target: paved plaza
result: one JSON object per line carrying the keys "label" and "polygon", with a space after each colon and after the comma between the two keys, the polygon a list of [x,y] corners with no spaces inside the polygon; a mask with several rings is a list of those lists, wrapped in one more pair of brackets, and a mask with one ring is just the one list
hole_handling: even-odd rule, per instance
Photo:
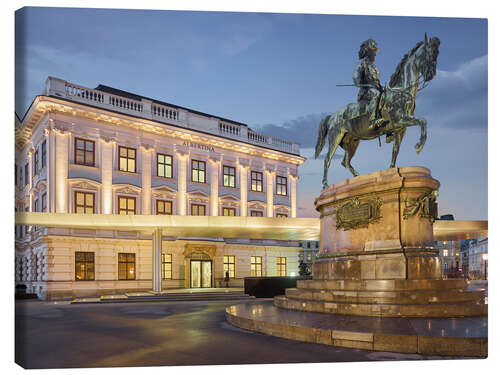
{"label": "paved plaza", "polygon": [[443,359],[452,357],[425,356],[413,354],[401,354],[334,347],[288,340],[239,329],[225,322],[224,309],[241,301],[132,303],[72,305],[67,302],[45,302],[31,300],[16,302],[16,362],[26,368],[50,368],[186,365],[293,363],[392,360]]}

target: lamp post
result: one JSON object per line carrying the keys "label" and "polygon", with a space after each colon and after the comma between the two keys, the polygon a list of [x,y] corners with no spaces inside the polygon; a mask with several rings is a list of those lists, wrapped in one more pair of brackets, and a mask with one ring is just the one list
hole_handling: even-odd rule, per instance
{"label": "lamp post", "polygon": [[487,280],[487,267],[488,255],[487,253],[483,253],[482,256],[484,264],[484,280]]}

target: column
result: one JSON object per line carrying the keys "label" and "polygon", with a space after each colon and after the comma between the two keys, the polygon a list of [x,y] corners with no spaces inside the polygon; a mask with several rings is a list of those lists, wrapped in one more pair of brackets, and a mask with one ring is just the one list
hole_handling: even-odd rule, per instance
{"label": "column", "polygon": [[151,166],[152,154],[154,150],[151,146],[147,145],[142,145],[142,169],[141,173],[142,179],[142,215],[151,215],[151,177],[152,173]]}
{"label": "column", "polygon": [[187,184],[187,164],[188,154],[182,151],[176,151],[178,162],[178,170],[177,181],[178,185],[177,200],[178,201],[177,208],[177,215],[186,215],[186,206]]}
{"label": "column", "polygon": [[290,182],[290,195],[291,211],[290,215],[293,219],[294,218],[296,217],[297,209],[297,185],[298,177],[299,176],[290,174],[288,175],[288,179]]}
{"label": "column", "polygon": [[101,137],[101,160],[100,164],[101,168],[101,181],[102,185],[101,200],[101,212],[104,214],[112,214],[113,202],[112,186],[113,164],[113,141],[109,138],[105,137]]}
{"label": "column", "polygon": [[239,159],[240,182],[240,216],[248,216],[247,210],[248,190],[248,183],[247,179],[248,175],[248,160],[244,159]]}
{"label": "column", "polygon": [[211,212],[211,216],[218,216],[219,204],[218,192],[219,180],[220,157],[209,157],[211,169],[210,172],[210,198]]}
{"label": "column", "polygon": [[33,181],[33,156],[34,150],[32,147],[28,152],[27,156],[29,165],[28,170],[29,180],[28,178],[29,184],[28,182],[29,201],[28,206],[29,204],[29,212],[33,212],[33,199],[31,189],[32,191]]}
{"label": "column", "polygon": [[[47,142],[47,162],[46,166],[47,170],[47,187],[46,191],[47,195],[47,212],[55,212],[55,134],[50,128],[46,128],[44,132],[45,137]],[[52,120],[49,121],[52,122]]]}
{"label": "column", "polygon": [[274,168],[268,166],[267,168],[266,166],[266,170],[267,202],[267,216],[269,217],[273,217],[274,215],[274,183],[275,175]]}
{"label": "column", "polygon": [[153,231],[152,238],[152,290],[156,293],[160,293],[162,289],[162,277],[161,273],[162,261],[162,228],[157,228]]}
{"label": "column", "polygon": [[65,130],[67,129],[58,128],[60,129],[54,128],[56,132],[55,159],[55,185],[56,213],[68,213],[68,198],[67,185],[68,169],[69,147],[69,143],[70,133]]}

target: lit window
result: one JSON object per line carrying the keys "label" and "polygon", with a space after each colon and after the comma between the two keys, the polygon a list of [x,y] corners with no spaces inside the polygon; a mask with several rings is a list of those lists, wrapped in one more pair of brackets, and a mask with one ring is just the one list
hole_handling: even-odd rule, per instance
{"label": "lit window", "polygon": [[95,143],[92,141],[76,138],[75,139],[75,164],[91,166],[94,166],[95,158]]}
{"label": "lit window", "polygon": [[158,153],[157,156],[157,176],[161,177],[172,178],[172,156]]}
{"label": "lit window", "polygon": [[286,218],[288,217],[287,214],[281,213],[277,213],[276,216],[278,218]]}
{"label": "lit window", "polygon": [[236,216],[236,209],[234,208],[225,208],[224,206],[223,211],[223,216]]}
{"label": "lit window", "polygon": [[192,179],[191,177],[192,182],[205,183],[206,183],[206,173],[205,175],[206,169],[206,164],[204,161],[192,160]]}
{"label": "lit window", "polygon": [[75,252],[75,280],[95,280],[95,273],[94,252]]}
{"label": "lit window", "polygon": [[254,217],[263,217],[263,212],[261,211],[253,211],[252,209],[251,214],[251,216]]}
{"label": "lit window", "polygon": [[308,251],[306,258],[309,263],[312,259],[312,254],[309,252]]}
{"label": "lit window", "polygon": [[286,270],[286,257],[277,257],[277,276],[285,276],[287,275]]}
{"label": "lit window", "polygon": [[121,197],[118,197],[119,204],[119,208],[118,213],[121,215],[134,215],[136,212],[136,202],[135,198],[131,197],[125,197],[119,196]]}
{"label": "lit window", "polygon": [[130,148],[121,146],[119,146],[119,169],[120,171],[131,172],[135,173],[136,171],[136,151],[134,148]]}
{"label": "lit window", "polygon": [[445,249],[443,251],[443,256],[446,256],[444,257],[448,256],[448,251],[449,250]]}
{"label": "lit window", "polygon": [[228,187],[235,187],[235,168],[233,167],[227,166],[223,166],[223,186]]}
{"label": "lit window", "polygon": [[172,215],[172,203],[171,201],[157,200],[156,203],[156,211],[158,215]]}
{"label": "lit window", "polygon": [[194,216],[205,216],[205,206],[203,205],[196,204],[192,204],[191,207],[191,215]]}
{"label": "lit window", "polygon": [[172,279],[172,254],[168,254],[162,253],[162,279]]}
{"label": "lit window", "polygon": [[118,280],[135,280],[135,253],[118,253]]}
{"label": "lit window", "polygon": [[225,255],[224,258],[224,278],[225,276],[227,271],[229,271],[229,276],[230,278],[234,278],[235,276],[235,256],[229,255]]}
{"label": "lit window", "polygon": [[286,196],[287,194],[287,178],[285,177],[280,176],[276,176],[276,194],[279,195]]}
{"label": "lit window", "polygon": [[262,257],[260,256],[251,256],[251,276],[261,277],[262,275]]}
{"label": "lit window", "polygon": [[251,190],[253,191],[262,192],[263,190],[263,174],[260,172],[251,171]]}
{"label": "lit window", "polygon": [[95,194],[87,192],[81,192],[77,191],[75,194],[75,213],[91,214],[95,213]]}

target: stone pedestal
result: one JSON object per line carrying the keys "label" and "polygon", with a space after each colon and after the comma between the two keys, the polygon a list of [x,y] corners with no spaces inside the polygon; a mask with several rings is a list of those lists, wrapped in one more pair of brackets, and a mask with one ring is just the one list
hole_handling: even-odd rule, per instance
{"label": "stone pedestal", "polygon": [[481,303],[484,296],[482,291],[466,291],[469,282],[462,280],[442,280],[439,252],[433,246],[433,222],[437,212],[436,196],[440,183],[431,177],[430,170],[421,166],[389,169],[352,178],[330,186],[322,191],[320,196],[315,201],[315,206],[321,215],[320,251],[313,265],[313,280],[299,280],[297,289],[287,289],[286,295],[275,298],[275,306],[296,310],[355,315],[420,317],[453,317],[486,315],[488,307]]}

